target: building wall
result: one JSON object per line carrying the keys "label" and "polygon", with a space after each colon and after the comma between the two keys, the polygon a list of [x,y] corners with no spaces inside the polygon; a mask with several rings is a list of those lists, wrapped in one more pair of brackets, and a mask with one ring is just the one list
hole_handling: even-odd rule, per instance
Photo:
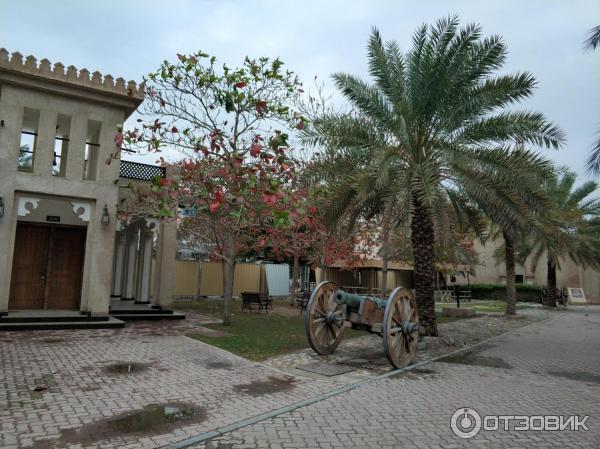
{"label": "building wall", "polygon": [[[65,204],[76,202],[88,203],[90,207],[90,216],[88,221],[83,276],[81,310],[95,314],[107,314],[110,295],[112,263],[115,233],[115,217],[118,189],[117,183],[119,163],[108,165],[104,163],[115,150],[114,136],[118,125],[122,124],[127,114],[125,107],[101,103],[97,98],[93,101],[86,101],[85,94],[70,95],[69,87],[49,85],[46,81],[27,77],[27,87],[15,84],[13,72],[9,81],[4,81],[0,76],[0,117],[4,123],[0,130],[0,195],[3,199],[5,212],[0,221],[0,312],[6,312],[8,307],[13,257],[19,257],[13,251],[17,220],[30,218],[17,216],[17,203],[20,196],[40,198],[45,211],[54,210],[64,213]],[[17,167],[25,107],[39,112],[38,133],[35,150],[33,172],[19,172]],[[69,149],[65,163],[66,171],[64,177],[51,176],[58,114],[70,116]],[[84,180],[84,154],[88,128],[88,119],[101,123],[99,138],[98,171],[95,181]],[[109,226],[103,226],[100,221],[105,204],[111,218]]]}
{"label": "building wall", "polygon": [[[589,268],[585,269],[576,265],[571,258],[559,260],[559,268],[557,272],[557,288],[576,287],[583,288],[588,300],[600,303],[600,271]],[[501,239],[496,241],[489,241],[484,245],[479,242],[475,243],[475,249],[479,255],[480,265],[474,267],[475,274],[470,277],[470,283],[506,283],[506,271],[503,261],[497,262],[494,253],[503,243]],[[532,266],[532,257],[527,258],[524,265],[516,265],[516,275],[523,275],[526,284],[546,285],[547,263],[545,252],[540,258],[536,266]]]}

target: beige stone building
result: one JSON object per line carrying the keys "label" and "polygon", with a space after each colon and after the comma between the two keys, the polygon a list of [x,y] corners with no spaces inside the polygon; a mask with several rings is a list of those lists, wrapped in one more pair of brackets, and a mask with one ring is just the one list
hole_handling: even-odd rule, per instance
{"label": "beige stone building", "polygon": [[[569,258],[560,260],[560,267],[557,271],[557,288],[581,288],[590,302],[600,303],[600,271],[589,268],[584,268],[577,265]],[[506,272],[504,263],[498,262],[494,255],[498,247],[502,245],[502,240],[497,241],[489,241],[484,245],[479,242],[475,243],[475,249],[479,256],[479,265],[473,267],[475,274],[470,276],[470,283],[506,283]],[[532,266],[531,256],[527,259],[523,265],[517,264],[515,274],[517,283],[533,284],[542,286],[546,284],[546,258],[545,253],[539,260],[536,266]]]}
{"label": "beige stone building", "polygon": [[25,315],[34,316],[40,311],[54,311],[56,315],[73,316],[77,314],[99,322],[108,319],[111,298],[122,298],[153,306],[168,307],[171,301],[174,278],[175,240],[175,224],[147,219],[122,227],[115,218],[118,201],[127,195],[129,181],[144,182],[155,176],[165,176],[164,168],[116,160],[106,163],[116,151],[115,136],[118,129],[143,101],[143,88],[134,82],[106,75],[57,63],[52,66],[46,58],[37,63],[36,58],[0,49],[0,316],[0,321]]}

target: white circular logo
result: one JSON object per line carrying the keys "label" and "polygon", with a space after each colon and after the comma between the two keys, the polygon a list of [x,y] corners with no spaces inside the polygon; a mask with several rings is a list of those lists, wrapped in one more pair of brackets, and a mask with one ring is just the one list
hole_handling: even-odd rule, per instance
{"label": "white circular logo", "polygon": [[481,417],[478,412],[471,408],[460,408],[454,412],[451,418],[451,428],[454,434],[459,437],[464,439],[468,439],[473,437],[479,433],[482,424]]}

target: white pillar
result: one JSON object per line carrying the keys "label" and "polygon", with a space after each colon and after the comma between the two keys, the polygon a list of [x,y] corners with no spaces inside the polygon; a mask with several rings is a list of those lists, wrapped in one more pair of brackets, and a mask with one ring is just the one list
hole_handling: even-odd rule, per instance
{"label": "white pillar", "polygon": [[141,302],[149,302],[150,281],[151,273],[152,254],[153,232],[144,230],[142,229],[140,243],[140,265],[138,279],[138,285],[136,301]]}
{"label": "white pillar", "polygon": [[139,233],[139,228],[127,231],[127,255],[125,279],[125,284],[124,293],[122,297],[124,299],[134,299],[135,273],[137,254],[137,249]]}
{"label": "white pillar", "polygon": [[116,240],[115,263],[113,271],[113,282],[112,297],[118,297],[122,296],[123,280],[124,269],[125,251],[125,232],[117,233]]}

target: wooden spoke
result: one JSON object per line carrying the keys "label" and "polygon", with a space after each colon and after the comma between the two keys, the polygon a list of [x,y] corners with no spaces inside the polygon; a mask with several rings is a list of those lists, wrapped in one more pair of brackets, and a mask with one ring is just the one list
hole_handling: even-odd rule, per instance
{"label": "wooden spoke", "polygon": [[406,366],[413,362],[416,356],[416,348],[418,337],[418,331],[416,330],[409,335],[405,335],[403,326],[403,322],[409,322],[418,323],[418,316],[415,297],[411,290],[404,288],[396,288],[390,295],[387,302],[384,316],[383,329],[384,350],[388,359],[394,367],[401,368]]}
{"label": "wooden spoke", "polygon": [[342,340],[344,328],[341,321],[332,320],[331,317],[335,315],[338,319],[343,320],[342,312],[343,308],[335,302],[334,296],[337,289],[337,284],[330,282],[323,282],[317,286],[311,295],[307,306],[305,318],[305,331],[310,345],[315,352],[323,355],[333,353]]}

